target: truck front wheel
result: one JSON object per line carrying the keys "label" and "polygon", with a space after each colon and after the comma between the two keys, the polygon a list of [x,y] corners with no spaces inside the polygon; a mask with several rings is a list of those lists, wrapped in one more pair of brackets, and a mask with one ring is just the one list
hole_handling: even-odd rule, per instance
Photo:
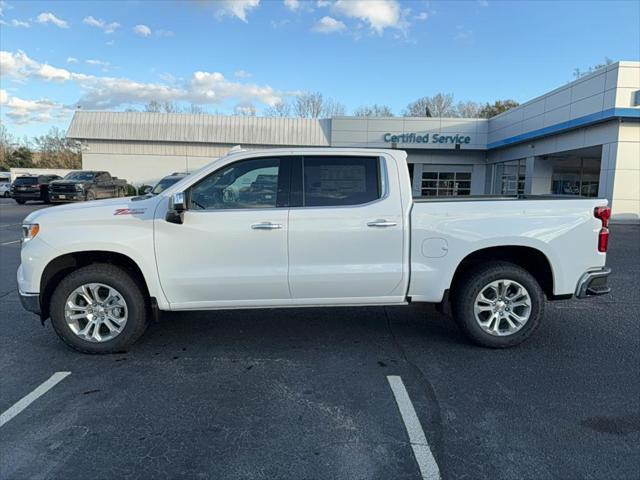
{"label": "truck front wheel", "polygon": [[52,324],[56,332],[65,344],[74,349],[83,353],[100,354],[120,352],[131,346],[145,331],[147,324],[147,303],[139,285],[126,271],[109,264],[94,264],[76,270],[62,280],[52,295],[50,307]]}
{"label": "truck front wheel", "polygon": [[461,329],[471,340],[480,345],[492,348],[505,348],[518,345],[531,336],[538,327],[544,312],[544,293],[535,278],[526,270],[514,264],[506,262],[492,262],[473,269],[456,287],[452,301],[452,310],[454,318]]}

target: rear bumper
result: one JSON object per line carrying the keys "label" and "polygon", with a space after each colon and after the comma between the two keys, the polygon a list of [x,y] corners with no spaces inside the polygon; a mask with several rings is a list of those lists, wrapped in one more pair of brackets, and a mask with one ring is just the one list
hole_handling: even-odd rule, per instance
{"label": "rear bumper", "polygon": [[21,303],[24,309],[35,314],[40,315],[41,311],[39,299],[39,293],[24,293],[21,291],[19,291],[19,295]]}
{"label": "rear bumper", "polygon": [[584,298],[606,294],[610,293],[611,289],[608,285],[608,278],[612,270],[606,266],[601,269],[587,272],[583,275],[578,283],[575,294],[577,298]]}
{"label": "rear bumper", "polygon": [[40,191],[34,192],[27,192],[15,191],[10,193],[10,195],[13,199],[22,200],[40,200],[41,198],[41,193]]}

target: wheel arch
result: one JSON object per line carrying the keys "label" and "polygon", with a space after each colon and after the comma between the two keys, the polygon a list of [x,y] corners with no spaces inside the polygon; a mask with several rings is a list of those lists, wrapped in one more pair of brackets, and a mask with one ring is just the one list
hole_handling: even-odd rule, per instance
{"label": "wheel arch", "polygon": [[505,261],[519,266],[529,272],[537,281],[548,299],[555,299],[554,290],[554,271],[548,257],[540,250],[530,246],[510,245],[505,246],[496,246],[479,249],[468,254],[458,265],[454,273],[451,283],[450,291],[454,294],[458,290],[457,285],[461,280],[465,278],[465,274],[480,264],[490,261]]}
{"label": "wheel arch", "polygon": [[48,263],[43,271],[40,280],[40,295],[41,317],[44,320],[50,316],[50,302],[55,288],[65,276],[78,269],[91,264],[101,263],[105,263],[117,266],[128,272],[140,287],[146,298],[150,298],[149,287],[142,271],[138,264],[130,257],[122,253],[112,251],[98,250],[91,250],[87,251],[80,251],[63,254],[55,258]]}

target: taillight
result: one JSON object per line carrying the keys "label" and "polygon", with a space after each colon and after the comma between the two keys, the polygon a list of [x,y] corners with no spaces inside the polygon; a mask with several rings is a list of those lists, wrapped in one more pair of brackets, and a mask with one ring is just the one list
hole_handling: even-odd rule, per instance
{"label": "taillight", "polygon": [[598,240],[598,251],[603,253],[607,252],[609,235],[609,228],[608,230],[609,220],[611,215],[611,211],[610,207],[596,207],[594,210],[594,216],[601,220],[602,226],[599,233]]}

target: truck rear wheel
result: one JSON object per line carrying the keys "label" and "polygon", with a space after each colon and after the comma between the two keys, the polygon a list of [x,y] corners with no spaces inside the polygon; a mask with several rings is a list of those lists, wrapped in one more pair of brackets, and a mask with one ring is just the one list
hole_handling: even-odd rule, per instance
{"label": "truck rear wheel", "polygon": [[50,307],[52,324],[59,337],[70,347],[83,353],[100,354],[120,352],[131,346],[145,331],[147,324],[147,303],[139,285],[126,271],[109,264],[94,264],[76,270],[62,280],[52,295]]}
{"label": "truck rear wheel", "polygon": [[529,272],[514,264],[506,262],[493,262],[478,267],[469,273],[464,280],[457,285],[455,294],[452,300],[452,311],[455,320],[463,332],[475,343],[489,348],[506,348],[520,344],[532,335],[539,325],[544,312],[544,293],[536,280]]}

